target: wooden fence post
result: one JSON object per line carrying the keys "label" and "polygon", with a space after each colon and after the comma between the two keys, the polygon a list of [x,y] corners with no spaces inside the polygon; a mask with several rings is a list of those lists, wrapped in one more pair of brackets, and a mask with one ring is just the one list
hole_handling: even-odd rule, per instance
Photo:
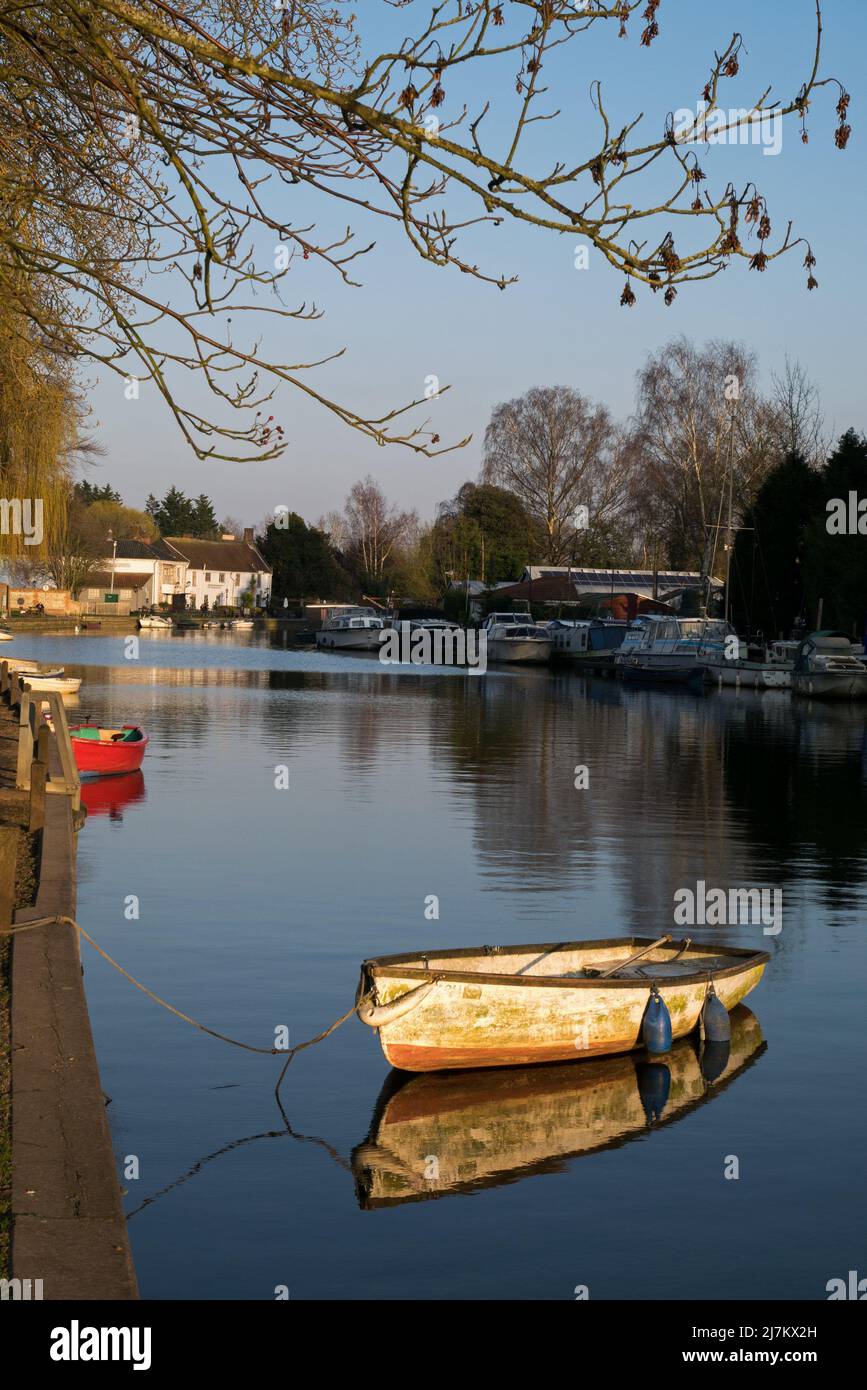
{"label": "wooden fence post", "polygon": [[49,725],[43,721],[39,727],[37,735],[37,741],[35,755],[35,759],[43,764],[48,768],[49,764],[49,752],[52,735]]}
{"label": "wooden fence post", "polygon": [[37,759],[31,764],[30,785],[29,820],[29,833],[34,833],[43,829],[45,822],[45,812],[46,786],[48,778],[48,766]]}
{"label": "wooden fence post", "polygon": [[16,788],[26,790],[30,788],[30,769],[33,759],[34,747],[37,731],[36,718],[37,704],[31,695],[29,687],[22,684],[19,688],[20,711],[19,718],[19,738],[16,781]]}
{"label": "wooden fence post", "polygon": [[74,757],[63,698],[59,692],[49,692],[47,696],[66,787],[72,796],[72,808],[77,811],[81,806],[80,777]]}

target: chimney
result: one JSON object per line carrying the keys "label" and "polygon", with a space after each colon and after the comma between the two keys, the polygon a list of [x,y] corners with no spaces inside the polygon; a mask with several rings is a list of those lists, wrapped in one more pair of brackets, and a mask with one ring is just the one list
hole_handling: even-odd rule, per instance
{"label": "chimney", "polygon": [[244,527],[243,539],[246,544],[253,545],[253,527]]}

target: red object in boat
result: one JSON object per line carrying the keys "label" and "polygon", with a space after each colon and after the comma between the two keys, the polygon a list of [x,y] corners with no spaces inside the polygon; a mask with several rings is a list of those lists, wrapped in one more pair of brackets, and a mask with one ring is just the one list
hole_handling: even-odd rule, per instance
{"label": "red object in boat", "polygon": [[140,768],[148,742],[147,736],[139,726],[127,725],[117,728],[103,728],[93,725],[74,726],[69,730],[75,762],[80,772],[106,775],[132,772]]}

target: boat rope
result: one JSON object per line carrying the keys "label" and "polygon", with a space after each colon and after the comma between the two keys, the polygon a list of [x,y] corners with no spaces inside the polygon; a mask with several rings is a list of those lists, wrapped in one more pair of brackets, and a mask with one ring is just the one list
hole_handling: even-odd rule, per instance
{"label": "boat rope", "polygon": [[285,1072],[296,1053],[326,1039],[354,1014],[360,1006],[373,998],[373,991],[366,993],[356,1000],[352,1007],[326,1029],[309,1039],[297,1044],[291,1049],[257,1046],[231,1037],[205,1025],[182,1012],[138,980],[105,951],[74,918],[64,915],[59,915],[39,919],[0,931],[1,936],[14,936],[18,933],[52,925],[68,925],[75,929],[103,959],[146,996],[175,1016],[203,1033],[229,1044],[253,1053],[285,1057],[285,1062],[274,1090],[279,1091]]}

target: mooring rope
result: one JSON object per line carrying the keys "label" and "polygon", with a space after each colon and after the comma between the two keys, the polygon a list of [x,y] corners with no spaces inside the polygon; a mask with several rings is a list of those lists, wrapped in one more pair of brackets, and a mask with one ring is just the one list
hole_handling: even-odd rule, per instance
{"label": "mooring rope", "polygon": [[373,997],[372,991],[362,995],[350,1009],[327,1028],[312,1038],[297,1044],[291,1049],[255,1046],[222,1033],[205,1025],[182,1012],[138,980],[106,952],[75,919],[65,915],[59,915],[40,919],[8,929],[0,929],[0,936],[14,936],[21,932],[52,925],[68,925],[74,928],[103,959],[146,996],[175,1016],[205,1034],[252,1053],[285,1057],[285,1062],[275,1087],[278,1091],[286,1071],[295,1054],[327,1038],[354,1014],[361,1005]]}

